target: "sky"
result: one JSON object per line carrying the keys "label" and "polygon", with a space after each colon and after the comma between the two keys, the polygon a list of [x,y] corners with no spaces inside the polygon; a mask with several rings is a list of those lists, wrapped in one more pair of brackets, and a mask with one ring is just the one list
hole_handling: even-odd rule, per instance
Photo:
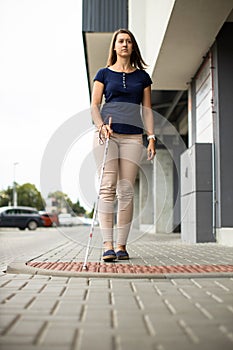
{"label": "sky", "polygon": [[[85,116],[89,118],[89,97],[82,37],[82,0],[0,0],[0,123],[0,157],[1,161],[0,182],[0,190],[5,189],[15,181],[20,184],[28,182],[35,184],[37,188],[41,191],[41,182],[40,177],[42,160],[49,144],[58,130],[65,127],[68,122],[74,115],[81,116],[83,111],[86,111]],[[75,176],[78,166],[83,162],[84,154],[90,151],[89,133],[81,130],[84,134],[80,136],[80,129],[78,140],[73,141],[66,153],[61,172],[61,178],[62,190],[75,202],[78,198],[78,186]],[[77,142],[81,145],[82,152],[77,151]],[[81,203],[88,208],[88,204],[80,199]],[[87,126],[91,128],[91,121],[89,120]]]}

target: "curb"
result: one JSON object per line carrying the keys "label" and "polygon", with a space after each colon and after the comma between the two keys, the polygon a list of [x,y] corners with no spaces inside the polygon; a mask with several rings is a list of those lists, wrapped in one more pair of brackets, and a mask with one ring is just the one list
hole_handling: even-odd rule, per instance
{"label": "curb", "polygon": [[105,273],[97,272],[91,272],[85,271],[81,272],[63,271],[51,270],[40,268],[33,267],[29,266],[24,262],[13,262],[7,268],[6,273],[13,274],[23,274],[40,275],[62,277],[90,278],[98,278],[131,279],[174,279],[206,278],[229,278],[233,277],[233,272],[217,272],[195,273],[152,273],[148,274],[144,273],[113,273],[103,272]]}

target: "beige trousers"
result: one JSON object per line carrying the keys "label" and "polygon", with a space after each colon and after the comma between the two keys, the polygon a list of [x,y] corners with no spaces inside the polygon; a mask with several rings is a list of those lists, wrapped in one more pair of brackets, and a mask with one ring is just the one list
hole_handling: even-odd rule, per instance
{"label": "beige trousers", "polygon": [[[113,133],[110,138],[108,151],[102,183],[100,187],[100,196],[98,210],[98,217],[104,242],[113,242],[113,231],[115,216],[115,211],[117,215],[117,245],[126,245],[131,225],[133,214],[134,185],[138,170],[142,157],[143,148],[142,139],[142,135],[129,135]],[[94,154],[99,174],[101,171],[105,145],[99,145],[98,134],[96,131],[94,142]]]}

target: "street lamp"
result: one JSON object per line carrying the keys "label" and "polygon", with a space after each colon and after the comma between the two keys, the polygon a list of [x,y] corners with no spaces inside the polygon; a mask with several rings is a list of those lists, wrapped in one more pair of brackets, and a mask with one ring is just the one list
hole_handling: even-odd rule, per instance
{"label": "street lamp", "polygon": [[16,206],[17,206],[17,197],[16,182],[16,167],[19,163],[18,162],[14,162],[13,165],[13,205]]}

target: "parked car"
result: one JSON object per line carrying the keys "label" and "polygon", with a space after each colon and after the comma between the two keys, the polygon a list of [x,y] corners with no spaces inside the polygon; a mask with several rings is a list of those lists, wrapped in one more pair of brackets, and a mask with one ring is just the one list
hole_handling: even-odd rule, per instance
{"label": "parked car", "polygon": [[[93,219],[91,218],[83,217],[79,217],[82,222],[83,225],[92,225],[92,223]],[[94,226],[98,226],[99,224],[98,220],[96,219],[95,218],[94,225]]]}
{"label": "parked car", "polygon": [[0,210],[0,227],[17,227],[21,230],[23,230],[27,228],[30,230],[36,230],[38,226],[39,227],[43,227],[43,222],[39,213],[37,209],[29,207],[21,206],[10,206],[6,207],[1,207]]}
{"label": "parked car", "polygon": [[53,226],[54,227],[59,225],[59,221],[58,216],[56,213],[48,213],[44,211],[40,211],[39,213],[43,222],[43,223],[45,227],[49,227]]}
{"label": "parked car", "polygon": [[69,213],[62,213],[58,215],[59,223],[60,226],[70,226],[81,225],[82,223],[82,222],[77,216],[73,216]]}

